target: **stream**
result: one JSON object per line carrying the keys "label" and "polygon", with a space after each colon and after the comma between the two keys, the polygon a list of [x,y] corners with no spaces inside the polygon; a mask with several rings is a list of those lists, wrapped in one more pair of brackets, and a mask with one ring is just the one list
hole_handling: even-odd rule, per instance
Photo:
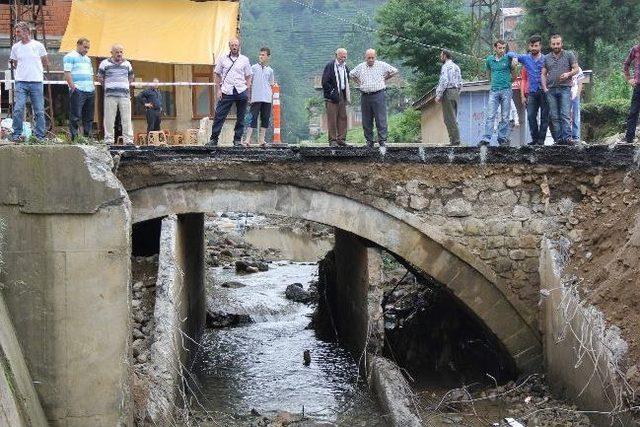
{"label": "stream", "polygon": [[[279,411],[288,411],[298,419],[304,414],[310,420],[295,425],[386,426],[374,398],[358,375],[358,368],[350,354],[336,343],[323,341],[317,338],[313,329],[308,328],[314,307],[285,299],[285,289],[289,284],[300,283],[306,289],[317,279],[318,267],[315,261],[330,243],[320,242],[310,247],[304,245],[299,233],[281,232],[276,229],[261,229],[246,240],[259,248],[263,242],[276,242],[279,248],[301,248],[282,253],[298,261],[277,261],[269,264],[269,271],[240,276],[232,269],[217,267],[208,269],[207,300],[208,310],[249,315],[253,323],[232,327],[206,330],[201,341],[202,348],[195,367],[200,387],[198,403],[192,403],[192,411],[200,419],[207,419],[198,425],[248,426],[260,419],[255,413],[273,418]],[[220,285],[228,281],[241,282],[242,287],[227,288]],[[302,362],[304,350],[309,350],[312,362],[307,366]]]}

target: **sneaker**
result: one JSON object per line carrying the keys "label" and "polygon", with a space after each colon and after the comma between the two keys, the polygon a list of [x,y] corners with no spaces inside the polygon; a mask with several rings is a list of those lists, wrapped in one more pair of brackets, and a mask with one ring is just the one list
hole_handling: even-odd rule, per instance
{"label": "sneaker", "polygon": [[243,145],[241,141],[233,141],[233,146],[236,147],[242,147]]}
{"label": "sneaker", "polygon": [[478,145],[481,146],[488,146],[486,147],[490,146],[490,141],[484,140],[484,139],[480,141]]}

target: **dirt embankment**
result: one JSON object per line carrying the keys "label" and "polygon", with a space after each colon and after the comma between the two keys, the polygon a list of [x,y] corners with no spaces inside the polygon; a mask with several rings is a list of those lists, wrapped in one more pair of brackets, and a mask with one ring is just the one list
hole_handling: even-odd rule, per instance
{"label": "dirt embankment", "polygon": [[621,368],[631,386],[638,392],[640,387],[640,184],[638,172],[631,172],[621,176],[609,176],[610,182],[602,182],[600,190],[592,194],[585,194],[591,203],[582,203],[576,207],[569,222],[578,224],[582,232],[574,235],[566,274],[575,275],[579,284],[579,291],[584,299],[602,311],[606,317],[607,324],[617,326],[621,330],[623,339],[628,343],[629,348],[625,363]]}

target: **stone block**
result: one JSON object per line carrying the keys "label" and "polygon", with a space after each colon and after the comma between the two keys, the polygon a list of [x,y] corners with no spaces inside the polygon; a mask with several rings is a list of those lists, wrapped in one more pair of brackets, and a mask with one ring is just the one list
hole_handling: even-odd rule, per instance
{"label": "stone block", "polygon": [[524,260],[526,257],[526,255],[524,251],[522,250],[516,249],[518,250],[513,250],[509,251],[509,258],[510,258],[517,261],[520,260]]}
{"label": "stone block", "polygon": [[425,197],[415,195],[411,195],[410,198],[410,206],[412,209],[419,210],[423,210],[429,206],[429,201],[430,200]]}
{"label": "stone block", "polygon": [[522,221],[530,219],[532,214],[530,209],[524,206],[520,205],[516,205],[513,209],[512,212],[512,216],[516,219]]}
{"label": "stone block", "polygon": [[465,217],[470,216],[473,208],[471,204],[467,201],[463,199],[453,199],[447,202],[444,207],[445,214],[450,217]]}
{"label": "stone block", "polygon": [[485,227],[483,222],[477,219],[471,218],[463,222],[463,228],[464,234],[472,236],[476,236],[484,234]]}
{"label": "stone block", "polygon": [[522,179],[519,177],[513,177],[506,180],[506,187],[511,188],[513,188],[518,187],[522,185]]}

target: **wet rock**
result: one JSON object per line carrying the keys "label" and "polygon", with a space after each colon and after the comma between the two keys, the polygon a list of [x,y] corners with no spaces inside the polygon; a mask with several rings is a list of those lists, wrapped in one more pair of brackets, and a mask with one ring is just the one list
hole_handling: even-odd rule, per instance
{"label": "wet rock", "polygon": [[252,273],[256,273],[260,271],[268,271],[268,265],[263,262],[258,262],[251,260],[244,259],[242,260],[236,260],[235,265],[236,272],[241,273],[251,274]]}
{"label": "wet rock", "polygon": [[144,338],[144,335],[142,331],[138,329],[133,329],[133,333],[132,334],[134,338],[134,339],[143,338]]}
{"label": "wet rock", "polygon": [[212,311],[207,311],[206,318],[206,326],[209,328],[222,328],[229,327],[238,326],[246,324],[253,323],[253,321],[250,316],[245,314],[229,313],[220,312]]}
{"label": "wet rock", "polygon": [[141,281],[134,283],[134,285],[132,287],[133,291],[137,291],[141,290],[144,285],[142,281]]}
{"label": "wet rock", "polygon": [[132,349],[133,355],[134,357],[138,357],[141,353],[144,345],[144,340],[142,339],[135,339],[132,345]]}
{"label": "wet rock", "polygon": [[236,289],[246,287],[246,285],[240,282],[236,281],[228,281],[221,284],[221,287],[225,288]]}
{"label": "wet rock", "polygon": [[285,294],[286,298],[295,302],[304,303],[308,303],[313,301],[313,298],[311,294],[302,288],[302,284],[297,283],[289,285],[286,289]]}

